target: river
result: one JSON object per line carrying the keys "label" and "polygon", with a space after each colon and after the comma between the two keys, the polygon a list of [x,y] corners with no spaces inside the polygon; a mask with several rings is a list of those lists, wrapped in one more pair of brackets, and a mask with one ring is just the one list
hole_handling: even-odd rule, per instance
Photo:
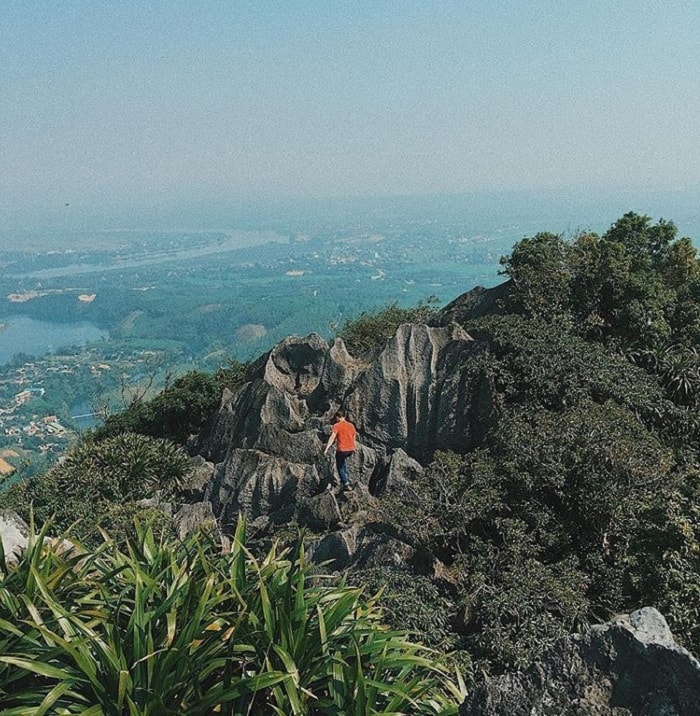
{"label": "river", "polygon": [[10,317],[0,317],[0,366],[9,363],[14,356],[19,353],[24,353],[37,358],[70,346],[83,345],[87,343],[100,340],[108,337],[108,332],[100,329],[90,323],[55,323],[36,320],[23,316],[12,316]]}

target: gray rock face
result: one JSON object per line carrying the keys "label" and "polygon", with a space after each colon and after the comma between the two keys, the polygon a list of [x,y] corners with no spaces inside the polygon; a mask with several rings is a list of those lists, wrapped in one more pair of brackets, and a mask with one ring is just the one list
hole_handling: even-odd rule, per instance
{"label": "gray rock face", "polygon": [[173,517],[173,525],[178,536],[181,540],[185,539],[188,535],[203,530],[211,532],[219,536],[218,526],[214,515],[210,503],[205,502],[183,505]]}
{"label": "gray rock face", "polygon": [[461,368],[475,352],[473,339],[457,325],[434,329],[425,325],[403,324],[371,365],[359,375],[345,403],[365,441],[373,447],[389,452],[401,448],[410,456],[419,460],[427,459],[435,449],[454,449],[464,451],[473,441],[472,406],[475,390],[463,382]]}
{"label": "gray rock face", "polygon": [[359,569],[366,569],[374,567],[405,567],[415,555],[415,550],[403,541],[384,533],[370,524],[362,527],[356,525],[332,532],[321,539],[315,546],[310,559],[317,564],[326,563],[329,570],[342,570],[352,566]]}
{"label": "gray rock face", "polygon": [[[358,450],[348,463],[352,480],[375,491],[389,482],[397,489],[406,489],[398,474],[399,461],[411,470],[421,469],[417,461],[428,459],[437,448],[464,451],[478,439],[484,415],[493,410],[488,389],[467,384],[460,367],[475,353],[475,343],[458,325],[435,327],[405,323],[372,359],[354,359],[339,339],[332,346],[317,335],[286,339],[250,367],[246,383],[234,392],[226,391],[212,425],[196,440],[195,451],[201,456],[203,492],[224,524],[235,520],[239,511],[253,519],[264,514],[276,515],[279,521],[290,515],[289,504],[321,492],[328,480],[337,480],[333,463],[321,455],[335,411],[342,405],[358,429]],[[206,467],[207,461],[216,465],[211,476]]]}
{"label": "gray rock face", "polygon": [[28,543],[29,531],[28,525],[12,510],[0,509],[0,537],[7,565],[8,564],[13,564],[17,562],[26,549]]}
{"label": "gray rock face", "polygon": [[325,491],[320,494],[309,498],[302,498],[297,503],[297,518],[300,525],[307,526],[313,530],[318,531],[334,530],[342,522],[342,517],[336,497],[331,491]]}
{"label": "gray rock face", "polygon": [[700,663],[686,650],[676,645],[663,616],[654,608],[645,608],[592,629],[588,634],[568,637],[544,654],[542,658],[525,672],[504,675],[490,680],[471,694],[460,709],[460,716],[554,716],[586,714],[605,716],[690,716],[700,713]]}
{"label": "gray rock face", "polygon": [[506,313],[509,308],[509,295],[511,287],[510,280],[491,288],[477,287],[459,296],[441,310],[433,319],[435,325],[448,325],[453,322],[463,324],[468,320],[488,315],[495,315]]}
{"label": "gray rock face", "polygon": [[188,501],[195,502],[201,501],[205,495],[206,489],[210,482],[214,472],[214,465],[204,460],[201,456],[197,455],[192,460],[193,470],[189,477],[181,489],[181,493]]}
{"label": "gray rock face", "polygon": [[[14,566],[21,560],[27,548],[29,542],[30,530],[26,522],[12,510],[0,509],[0,534],[6,565]],[[60,555],[67,555],[76,550],[76,546],[67,539],[58,539],[50,537],[44,537],[43,547],[51,550]]]}
{"label": "gray rock face", "polygon": [[407,455],[402,449],[398,449],[391,457],[388,468],[384,474],[376,476],[374,484],[369,486],[374,494],[382,495],[386,493],[395,494],[404,502],[416,504],[420,498],[413,487],[413,480],[424,471],[420,463]]}

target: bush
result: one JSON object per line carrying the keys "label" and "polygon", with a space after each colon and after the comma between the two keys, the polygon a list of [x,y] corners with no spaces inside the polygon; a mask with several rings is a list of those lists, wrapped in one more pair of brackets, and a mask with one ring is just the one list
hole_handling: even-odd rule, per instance
{"label": "bush", "polygon": [[183,375],[150,400],[138,400],[123,411],[107,418],[104,425],[94,432],[97,439],[116,435],[123,432],[132,432],[167,439],[180,444],[185,444],[191,435],[198,433],[204,426],[218,407],[224,387],[234,388],[244,381],[246,365],[232,360],[228,365],[220,369],[213,375],[198,371],[192,371]]}
{"label": "bush", "polygon": [[696,340],[700,330],[700,316],[697,307],[700,273],[700,262],[689,238],[677,238],[675,224],[662,220],[652,225],[650,217],[629,212],[617,220],[603,236],[590,233],[579,234],[570,242],[554,234],[540,234],[517,243],[510,256],[502,260],[506,273],[512,280],[511,300],[518,313],[547,321],[565,316],[581,334],[588,338],[612,344],[618,343],[628,349],[649,349],[672,342]]}
{"label": "bush", "polygon": [[338,337],[342,338],[346,346],[351,353],[360,354],[383,345],[386,339],[392,336],[400,325],[404,323],[424,323],[435,313],[434,304],[437,299],[429,298],[413,308],[401,308],[395,303],[388,304],[385,308],[375,313],[362,312],[357,318],[348,319],[338,332]]}
{"label": "bush", "polygon": [[240,521],[231,554],[221,555],[215,543],[192,539],[185,544],[157,542],[148,529],[142,529],[124,552],[108,541],[95,552],[61,556],[42,548],[43,534],[31,538],[29,551],[17,567],[0,575],[0,699],[5,713],[184,714],[208,716],[215,712],[255,716],[343,714],[350,716],[395,713],[455,715],[462,693],[428,651],[382,626],[378,604],[356,589],[309,586],[302,551],[278,555],[274,548],[259,562],[249,554],[242,541],[246,526]]}
{"label": "bush", "polygon": [[59,530],[67,530],[76,520],[75,534],[82,539],[95,540],[96,528],[115,518],[117,511],[127,509],[135,513],[141,509],[134,503],[160,492],[164,499],[173,494],[191,470],[191,461],[182,448],[168,441],[131,433],[126,433],[96,441],[88,436],[70,449],[63,461],[53,467],[42,477],[34,478],[23,486],[22,495],[26,501],[22,506],[17,504],[19,494],[9,493],[2,501],[6,506],[16,508],[27,519],[30,504],[39,523],[52,519]]}
{"label": "bush", "polygon": [[[589,608],[586,592],[587,578],[571,557],[551,554],[539,540],[540,532],[517,515],[536,512],[537,497],[516,499],[496,460],[485,450],[463,456],[444,452],[436,453],[433,463],[413,482],[413,489],[422,496],[418,503],[406,503],[390,498],[386,499],[385,516],[414,537],[417,546],[440,559],[450,574],[455,594],[449,619],[459,636],[452,643],[468,650],[477,668],[493,672],[523,667],[545,648],[586,618]],[[408,590],[407,596],[419,594]]]}

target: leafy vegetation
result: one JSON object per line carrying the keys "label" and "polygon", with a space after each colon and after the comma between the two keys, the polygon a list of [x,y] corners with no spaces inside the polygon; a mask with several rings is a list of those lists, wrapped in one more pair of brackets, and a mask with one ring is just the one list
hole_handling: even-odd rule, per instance
{"label": "leafy vegetation", "polygon": [[338,336],[342,338],[351,353],[360,354],[382,345],[384,341],[393,335],[401,323],[423,323],[436,312],[434,305],[437,299],[433,297],[419,303],[415,308],[405,308],[399,307],[396,302],[388,304],[382,309],[376,312],[362,312],[359,316],[347,320],[338,332]]}
{"label": "leafy vegetation", "polygon": [[[163,502],[172,496],[191,470],[191,461],[182,448],[169,441],[149,437],[133,433],[124,433],[98,440],[89,436],[76,443],[61,462],[54,466],[41,478],[15,484],[1,496],[1,505],[14,509],[25,518],[29,518],[30,509],[41,524],[51,519],[60,531],[73,527],[73,534],[93,545],[99,538],[98,527],[130,527],[132,515],[149,513],[152,518],[157,517],[157,508],[143,506],[139,502],[158,494]],[[170,522],[161,521],[164,531]]]}
{"label": "leafy vegetation", "polygon": [[122,551],[109,539],[92,553],[77,549],[67,552],[43,547],[46,530],[30,538],[29,549],[19,564],[0,573],[0,705],[7,716],[48,713],[108,715],[187,714],[194,716],[218,712],[243,716],[343,714],[361,716],[401,713],[447,715],[456,711],[461,692],[429,652],[382,626],[377,600],[365,598],[360,590],[343,587],[322,587],[310,585],[302,551],[279,553],[273,548],[261,561],[253,558],[242,542],[246,524],[240,520],[230,554],[221,555],[217,545],[203,537],[183,544],[156,540],[151,529],[140,528]]}
{"label": "leafy vegetation", "polygon": [[[147,659],[143,650],[113,657],[116,702],[129,696],[140,710],[156,688],[173,695],[160,713],[187,703],[190,714],[223,702],[252,713],[444,713],[451,688],[429,662],[434,655],[409,647],[403,638],[377,628],[379,602],[387,608],[380,618],[413,632],[436,650],[462,649],[460,660],[472,674],[523,667],[559,636],[617,612],[653,604],[666,615],[679,641],[700,653],[700,263],[689,239],[677,239],[674,224],[627,213],[602,236],[585,233],[568,240],[548,232],[522,240],[504,262],[510,293],[499,314],[464,319],[464,328],[479,341],[480,351],[461,368],[464,385],[481,386],[490,405],[475,444],[465,445],[463,453],[437,453],[413,485],[420,501],[383,497],[384,520],[408,539],[427,563],[439,565],[439,576],[377,566],[351,577],[383,590],[378,602],[342,586],[328,592],[308,584],[302,558],[272,552],[255,562],[239,542],[225,568],[200,546],[159,545],[183,561],[188,574],[160,565],[156,574],[144,568],[141,553],[156,554],[142,533],[126,547],[130,562],[109,563],[115,577],[147,572],[131,586],[100,596],[100,604],[152,588],[164,583],[181,584],[185,603],[160,608],[152,604],[124,612],[130,630],[146,611],[166,620],[158,635],[145,637],[158,655]],[[81,518],[85,536],[94,541],[98,524],[124,534],[141,498],[157,489],[165,498],[189,469],[184,453],[163,437],[183,443],[202,427],[216,405],[224,382],[234,386],[244,379],[243,366],[233,366],[231,376],[189,373],[151,401],[141,401],[110,420],[41,480],[8,491],[1,501],[25,513],[32,502],[41,522],[53,514],[62,528]],[[89,677],[71,675],[61,688],[52,669],[75,669],[73,662],[51,661],[63,644],[46,636],[74,618],[59,610],[27,638],[29,651],[4,662],[15,683],[34,680],[47,709],[78,694]],[[401,323],[435,317],[430,303],[406,310],[390,303],[382,311],[347,321],[338,334],[356,355],[380,347]],[[174,639],[181,613],[214,594],[217,623],[197,616],[185,644],[200,640],[209,664],[190,686],[200,654]],[[191,660],[181,689],[153,670],[144,676],[146,686],[128,686],[143,663],[166,663],[173,643]],[[70,587],[79,605],[91,605],[90,618],[71,629],[96,629],[95,645],[104,639],[101,610],[94,610],[95,590],[86,574]],[[406,670],[387,667],[377,654],[396,654],[407,648]],[[14,628],[6,638],[23,638],[26,613],[3,616]],[[103,546],[88,562],[95,571],[113,551]],[[196,689],[218,678],[214,702]],[[328,624],[338,617],[332,636],[352,642],[330,646]],[[50,576],[51,586],[72,578],[65,569]],[[225,641],[234,651],[222,656],[221,635],[235,629]],[[191,578],[210,591],[188,593]],[[244,582],[226,582],[227,596],[216,586],[223,577]],[[51,657],[31,651],[49,644]],[[82,694],[76,704],[98,703]],[[181,597],[167,591],[164,604]],[[46,589],[29,596],[43,601]],[[37,611],[54,609],[57,598]]]}
{"label": "leafy vegetation", "polygon": [[675,224],[662,220],[652,225],[650,217],[629,212],[615,222],[603,236],[590,233],[579,234],[571,243],[552,233],[541,233],[517,243],[509,257],[502,260],[504,271],[512,280],[511,300],[515,311],[524,315],[545,320],[567,317],[578,332],[588,338],[622,346],[626,350],[649,350],[673,344],[696,345],[700,336],[700,266],[695,248],[688,237],[678,239]]}
{"label": "leafy vegetation", "polygon": [[550,233],[521,241],[503,263],[510,278],[509,310],[502,315],[465,320],[465,328],[482,342],[483,351],[463,369],[471,384],[488,385],[493,405],[492,417],[483,430],[483,441],[462,455],[440,453],[413,487],[422,498],[415,504],[386,499],[385,517],[414,538],[416,546],[441,560],[453,585],[442,593],[450,601],[453,627],[478,666],[492,672],[525,666],[548,642],[585,623],[651,603],[663,611],[679,639],[695,651],[700,651],[700,614],[697,506],[700,502],[698,422],[698,273],[700,265],[689,239],[675,239],[675,227],[668,221],[652,225],[649,218],[627,213],[602,237],[584,233],[569,242]]}
{"label": "leafy vegetation", "polygon": [[190,436],[199,432],[218,406],[224,388],[234,389],[244,381],[246,365],[232,359],[228,365],[212,374],[199,371],[191,371],[180,377],[150,400],[145,400],[142,395],[124,410],[106,418],[104,425],[96,429],[95,434],[97,439],[126,432],[132,432],[170,440],[180,444],[185,444]]}

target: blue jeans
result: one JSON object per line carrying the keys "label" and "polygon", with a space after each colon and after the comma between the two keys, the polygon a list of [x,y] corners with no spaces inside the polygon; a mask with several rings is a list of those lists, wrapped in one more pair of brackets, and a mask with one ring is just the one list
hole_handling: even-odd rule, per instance
{"label": "blue jeans", "polygon": [[341,482],[343,486],[347,486],[350,482],[348,474],[347,459],[353,455],[355,451],[336,451],[335,455],[336,461],[336,465]]}

